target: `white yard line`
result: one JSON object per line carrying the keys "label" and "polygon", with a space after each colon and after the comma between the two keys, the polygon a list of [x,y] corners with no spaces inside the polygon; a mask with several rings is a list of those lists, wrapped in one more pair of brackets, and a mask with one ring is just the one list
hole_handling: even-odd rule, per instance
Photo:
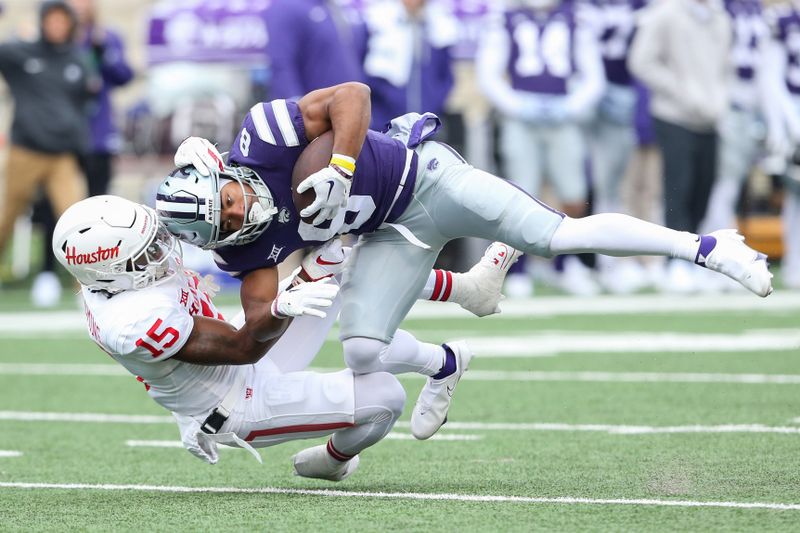
{"label": "white yard line", "polygon": [[[800,310],[800,292],[789,291],[771,295],[768,299],[760,299],[748,293],[715,295],[711,297],[703,295],[689,296],[660,295],[603,296],[588,298],[557,296],[505,301],[501,304],[503,313],[489,320],[496,320],[505,318],[588,315],[658,313],[705,313],[719,311],[744,311],[779,312]],[[65,331],[86,331],[83,310],[76,310],[9,312],[0,313],[0,334],[15,337]],[[435,302],[418,302],[407,317],[411,319],[459,318],[473,316],[455,304],[443,304]],[[221,310],[225,316],[234,316],[239,309],[223,306]]]}
{"label": "white yard line", "polygon": [[674,507],[694,507],[783,510],[800,511],[800,504],[792,503],[713,501],[638,499],[615,498],[609,499],[574,497],[535,497],[504,495],[484,495],[441,493],[371,492],[317,489],[297,489],[270,487],[254,488],[167,486],[160,485],[57,483],[0,482],[0,488],[19,489],[101,490],[108,491],[132,491],[182,493],[268,494],[326,497],[383,499],[474,502],[532,504],[577,505],[620,505]]}
{"label": "white yard line", "polygon": [[[678,426],[649,426],[627,425],[591,424],[543,423],[495,423],[457,422],[453,421],[446,424],[447,430],[490,431],[553,431],[576,432],[600,432],[617,435],[696,433],[765,433],[788,434],[800,434],[800,427],[784,426],[766,426],[759,424],[690,425]],[[401,428],[410,427],[410,422],[397,422],[395,427]]]}
{"label": "white yard line", "polygon": [[[634,425],[548,423],[490,423],[449,421],[445,427],[448,432],[452,430],[479,431],[553,431],[576,432],[600,432],[617,435],[660,434],[671,433],[755,433],[800,434],[800,427],[792,426],[767,426],[759,424],[686,425],[680,426],[656,426]],[[146,415],[121,415],[94,413],[72,413],[9,411],[0,411],[0,420],[35,422],[74,422],[97,423],[146,424],[172,424],[176,421],[170,416]],[[396,422],[396,428],[410,428],[410,423],[405,421]]]}
{"label": "white yard line", "polygon": [[470,346],[479,358],[519,358],[546,357],[566,353],[646,353],[667,352],[692,355],[696,353],[800,350],[800,329],[766,332],[746,332],[735,334],[703,334],[663,332],[613,332],[598,334],[588,334],[577,332],[564,332],[517,336],[477,337],[467,339]]}
{"label": "white yard line", "polygon": [[6,458],[21,457],[24,453],[20,451],[8,450],[0,450],[0,458]]}
{"label": "white yard line", "polygon": [[[183,448],[181,441],[163,440],[126,440],[125,445],[131,447],[179,448]],[[427,440],[444,442],[467,441],[476,441],[484,439],[484,435],[464,434],[436,434]],[[417,440],[412,434],[406,433],[391,432],[383,439],[390,440],[413,441]],[[222,448],[230,448],[227,446],[222,446]]]}
{"label": "white yard line", "polygon": [[[800,374],[747,374],[707,373],[631,372],[577,371],[511,371],[471,370],[462,378],[469,381],[508,382],[613,382],[636,383],[688,383],[771,384],[784,384],[795,385],[800,384]],[[132,377],[123,367],[113,364],[69,364],[47,363],[0,363],[0,375],[53,376],[77,376]],[[427,378],[418,374],[410,373],[397,376],[401,378],[419,380]],[[341,369],[312,367],[308,369],[323,372],[331,372]]]}

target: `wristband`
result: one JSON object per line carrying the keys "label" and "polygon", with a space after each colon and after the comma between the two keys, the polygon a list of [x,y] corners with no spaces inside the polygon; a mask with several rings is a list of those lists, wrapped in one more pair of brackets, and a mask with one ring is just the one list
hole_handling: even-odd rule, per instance
{"label": "wristband", "polygon": [[339,154],[333,154],[330,161],[330,165],[337,167],[348,174],[350,177],[354,174],[356,166],[355,165],[355,159],[351,157]]}

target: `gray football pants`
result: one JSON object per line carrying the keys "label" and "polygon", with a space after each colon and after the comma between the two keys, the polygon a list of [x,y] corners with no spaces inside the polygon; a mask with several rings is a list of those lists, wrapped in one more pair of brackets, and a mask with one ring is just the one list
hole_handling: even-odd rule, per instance
{"label": "gray football pants", "polygon": [[416,300],[443,245],[451,239],[468,236],[504,242],[529,254],[549,256],[549,243],[563,216],[505,180],[470,166],[451,148],[441,143],[430,141],[418,146],[419,168],[413,198],[403,215],[392,225],[385,225],[376,231],[362,235],[353,250],[342,284],[342,309],[340,317],[340,338],[365,337],[390,342],[396,330]]}

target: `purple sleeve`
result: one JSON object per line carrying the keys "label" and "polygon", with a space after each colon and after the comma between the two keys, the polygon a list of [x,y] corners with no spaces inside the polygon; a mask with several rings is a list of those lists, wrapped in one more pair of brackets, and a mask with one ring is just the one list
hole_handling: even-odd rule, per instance
{"label": "purple sleeve", "polygon": [[296,101],[279,99],[273,101],[255,104],[245,118],[231,149],[230,160],[244,166],[286,171],[290,172],[303,149],[308,143],[305,133],[302,114]]}
{"label": "purple sleeve", "polygon": [[100,70],[104,83],[114,86],[120,86],[129,82],[133,77],[133,72],[126,60],[124,52],[124,46],[122,40],[115,32],[107,31],[103,54],[101,59]]}

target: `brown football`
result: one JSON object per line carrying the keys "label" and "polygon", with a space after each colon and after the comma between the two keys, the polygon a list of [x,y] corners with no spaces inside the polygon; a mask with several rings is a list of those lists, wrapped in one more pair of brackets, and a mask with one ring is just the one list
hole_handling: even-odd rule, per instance
{"label": "brown football", "polygon": [[[305,148],[296,162],[293,169],[291,186],[293,202],[298,212],[312,204],[316,196],[313,188],[309,189],[301,194],[296,192],[298,185],[309,176],[325,167],[329,164],[332,155],[333,141],[333,132],[329,131],[315,139]],[[303,219],[309,222],[313,217],[313,214]]]}

